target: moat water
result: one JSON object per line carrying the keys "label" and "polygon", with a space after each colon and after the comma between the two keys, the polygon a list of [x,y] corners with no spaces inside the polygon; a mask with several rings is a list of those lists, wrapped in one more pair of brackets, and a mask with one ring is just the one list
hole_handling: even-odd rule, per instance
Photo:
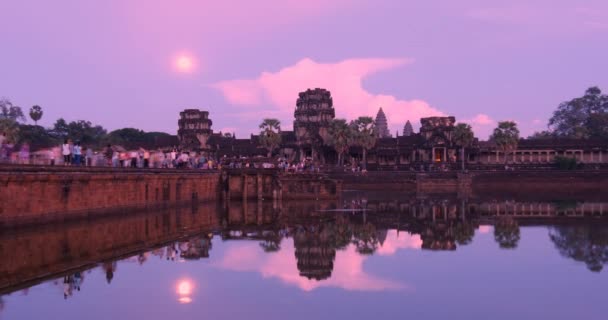
{"label": "moat water", "polygon": [[5,230],[0,233],[0,319],[368,319],[379,318],[460,319],[607,319],[606,291],[608,287],[608,205],[600,200],[487,200],[474,202],[455,199],[429,199],[385,194],[376,199],[363,193],[351,193],[339,201],[324,203],[237,203],[176,208],[40,227]]}

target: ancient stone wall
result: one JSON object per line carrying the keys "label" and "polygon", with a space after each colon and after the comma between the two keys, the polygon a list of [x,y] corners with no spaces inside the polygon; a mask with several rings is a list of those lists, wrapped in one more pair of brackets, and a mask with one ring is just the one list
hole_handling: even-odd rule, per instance
{"label": "ancient stone wall", "polygon": [[80,213],[119,207],[149,206],[165,203],[174,203],[194,201],[213,200],[219,198],[219,173],[211,172],[181,172],[177,170],[121,170],[45,169],[36,171],[16,169],[8,171],[0,171],[0,224],[29,221],[52,220],[59,217],[66,218]]}

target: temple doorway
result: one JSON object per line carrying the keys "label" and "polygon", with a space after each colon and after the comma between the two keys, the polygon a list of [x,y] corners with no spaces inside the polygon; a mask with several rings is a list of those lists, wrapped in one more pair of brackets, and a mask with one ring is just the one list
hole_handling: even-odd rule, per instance
{"label": "temple doorway", "polygon": [[446,151],[445,148],[434,148],[433,151],[433,161],[436,162],[445,162],[445,156]]}

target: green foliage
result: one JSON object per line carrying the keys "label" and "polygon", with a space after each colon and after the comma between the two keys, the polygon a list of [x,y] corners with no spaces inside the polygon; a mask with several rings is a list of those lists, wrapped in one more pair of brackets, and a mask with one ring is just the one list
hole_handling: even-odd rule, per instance
{"label": "green foliage", "polygon": [[15,122],[19,122],[20,121],[24,122],[26,119],[20,107],[13,105],[11,101],[3,97],[0,101],[0,119],[6,119],[11,120]]}
{"label": "green foliage", "polygon": [[104,128],[98,125],[93,125],[90,121],[80,120],[74,121],[67,123],[62,117],[56,121],[54,127],[50,130],[50,134],[56,139],[70,139],[74,141],[79,141],[83,144],[99,144],[105,136],[107,132]]}
{"label": "green foliage", "polygon": [[366,116],[362,116],[355,120],[351,121],[350,125],[354,133],[354,144],[362,147],[363,151],[363,167],[366,168],[367,156],[367,151],[375,146],[378,136],[375,129],[375,125],[372,117]]}
{"label": "green foliage", "polygon": [[455,126],[453,134],[453,141],[457,146],[462,147],[468,147],[473,143],[474,139],[474,134],[470,125],[465,123],[460,123]]}
{"label": "green foliage", "polygon": [[43,112],[41,107],[37,105],[35,105],[31,107],[29,113],[30,117],[35,123],[37,126],[37,121],[38,121],[42,118]]}
{"label": "green foliage", "polygon": [[169,134],[161,132],[145,132],[142,130],[134,128],[123,128],[109,132],[102,140],[104,145],[110,144],[113,145],[119,145],[131,149],[141,147],[149,149],[168,146],[167,143],[171,141],[173,136]]}
{"label": "green foliage", "polygon": [[554,159],[554,162],[560,170],[573,170],[577,168],[578,164],[577,159],[573,157],[556,156]]}
{"label": "green foliage", "polygon": [[272,118],[267,118],[258,126],[261,130],[259,137],[260,143],[263,146],[268,150],[268,157],[272,156],[272,152],[280,145],[282,139],[280,133],[280,120]]}
{"label": "green foliage", "polygon": [[5,136],[8,142],[12,142],[14,143],[18,141],[19,137],[19,124],[15,121],[11,119],[5,118],[0,118],[0,134],[4,133]]}
{"label": "green foliage", "polygon": [[600,272],[608,262],[608,228],[601,224],[594,224],[561,225],[550,228],[549,235],[551,240],[562,256],[566,257],[585,264],[590,272]]}
{"label": "green foliage", "polygon": [[[501,150],[506,153],[516,150],[519,140],[519,131],[515,122],[511,121],[503,121],[498,123],[498,127],[494,129],[494,132],[490,138],[496,145]],[[507,157],[505,157],[506,162]]]}
{"label": "green foliage", "polygon": [[48,130],[40,126],[34,125],[23,125],[25,124],[19,126],[19,133],[18,142],[23,143],[25,142],[42,148],[51,147],[60,143],[61,142],[50,134]]}
{"label": "green foliage", "polygon": [[517,248],[520,237],[520,229],[518,224],[516,220],[509,217],[504,217],[506,218],[501,218],[495,223],[494,228],[494,236],[495,240],[499,245],[500,249],[513,249]]}
{"label": "green foliage", "polygon": [[116,145],[122,145],[139,142],[145,142],[145,133],[143,130],[132,128],[123,128],[112,131],[108,133],[105,139],[109,144]]}
{"label": "green foliage", "polygon": [[346,120],[342,119],[334,119],[331,124],[329,128],[329,136],[326,142],[329,146],[333,147],[338,155],[338,164],[341,165],[343,164],[343,156],[354,142],[354,132],[352,127],[347,124]]}
{"label": "green foliage", "polygon": [[555,136],[553,133],[553,132],[545,130],[545,131],[536,132],[534,133],[526,139],[534,140],[551,139],[555,138]]}
{"label": "green foliage", "polygon": [[586,90],[583,96],[561,103],[549,121],[549,126],[553,128],[555,135],[560,137],[577,138],[604,137],[608,137],[607,132],[606,125],[608,125],[608,95],[602,94],[598,87],[592,87]]}

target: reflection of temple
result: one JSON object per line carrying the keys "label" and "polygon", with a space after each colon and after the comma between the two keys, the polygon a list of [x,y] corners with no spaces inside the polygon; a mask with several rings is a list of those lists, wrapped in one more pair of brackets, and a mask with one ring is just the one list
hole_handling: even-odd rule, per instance
{"label": "reflection of temple", "polygon": [[300,275],[309,279],[322,280],[329,278],[332,274],[336,251],[333,241],[333,233],[328,225],[310,225],[305,227],[297,227],[294,237],[295,255],[297,261],[297,265]]}
{"label": "reflection of temple", "polygon": [[203,258],[209,258],[209,252],[212,246],[211,242],[211,238],[207,235],[203,235],[194,237],[180,244],[180,249],[181,251],[180,256],[185,259],[190,260],[197,260]]}
{"label": "reflection of temple", "polygon": [[[368,153],[368,169],[395,169],[406,170],[412,168],[418,169],[420,165],[438,164],[447,166],[456,165],[462,160],[459,147],[455,142],[453,134],[456,121],[455,117],[430,117],[420,119],[419,133],[411,133],[408,127],[402,136],[391,137],[384,112],[380,109],[376,117],[378,141]],[[464,160],[470,168],[491,166],[498,167],[506,163],[539,167],[551,165],[556,157],[561,156],[575,158],[581,163],[596,165],[608,163],[608,141],[604,140],[551,139],[537,140],[520,139],[517,150],[510,153],[502,152],[492,141],[479,141],[475,139],[471,145],[465,149]],[[292,160],[299,160],[305,157],[332,164],[337,160],[334,150],[327,145],[328,129],[335,116],[334,104],[330,91],[320,88],[301,91],[295,101],[294,122],[294,131],[281,131],[282,143],[276,153]],[[178,136],[182,147],[190,149],[198,149],[213,153],[219,156],[264,156],[268,151],[260,145],[257,135],[253,135],[248,139],[238,139],[232,135],[225,136],[221,133],[213,133],[207,111],[188,109],[180,113]],[[353,146],[348,153],[356,159],[361,159],[362,153],[361,148]]]}
{"label": "reflection of temple", "polygon": [[[334,202],[296,202],[277,205],[268,202],[228,204],[228,208],[209,207],[164,209],[137,215],[121,215],[108,218],[48,227],[26,228],[0,234],[0,251],[11,254],[0,264],[0,294],[31,286],[46,278],[64,277],[67,272],[74,275],[87,269],[99,267],[110,285],[114,281],[117,270],[116,259],[132,256],[131,262],[145,264],[155,257],[172,264],[178,259],[193,260],[209,258],[212,245],[212,234],[220,234],[223,241],[251,241],[259,243],[258,254],[271,255],[290,246],[281,244],[293,240],[298,273],[306,279],[322,280],[331,278],[338,250],[348,250],[363,255],[373,255],[385,245],[388,230],[405,233],[417,238],[416,248],[432,250],[455,250],[472,242],[480,224],[493,225],[493,237],[498,249],[516,249],[522,236],[520,228],[532,222],[536,225],[569,219],[575,224],[561,224],[550,228],[549,237],[563,256],[585,263],[591,271],[600,271],[608,262],[608,227],[595,218],[590,224],[580,217],[596,214],[608,205],[602,202],[568,203],[493,201],[476,202],[457,199],[424,199],[391,197],[391,200],[366,199],[368,212],[333,211],[341,207]],[[73,276],[66,284],[78,283]]]}

